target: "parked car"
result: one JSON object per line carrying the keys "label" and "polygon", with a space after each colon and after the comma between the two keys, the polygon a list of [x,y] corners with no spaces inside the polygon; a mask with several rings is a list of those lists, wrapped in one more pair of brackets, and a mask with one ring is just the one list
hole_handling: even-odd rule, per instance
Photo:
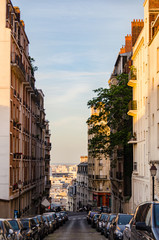
{"label": "parked car", "polygon": [[101,230],[103,227],[103,221],[104,221],[108,218],[108,214],[106,213],[101,213],[99,218],[98,218],[96,226],[96,230],[99,232],[101,232]]}
{"label": "parked car", "polygon": [[13,229],[17,240],[21,240],[26,239],[24,235],[23,237],[23,227],[19,220],[15,219],[7,219],[8,223],[9,222]]}
{"label": "parked car", "polygon": [[43,238],[48,235],[47,231],[47,227],[46,229],[45,224],[43,220],[41,215],[37,215],[36,217],[38,218],[39,224],[42,231],[42,238]]}
{"label": "parked car", "polygon": [[98,212],[91,211],[88,219],[88,224],[91,224],[91,220],[95,214],[98,214]]}
{"label": "parked car", "polygon": [[49,227],[49,233],[53,233],[54,229],[54,227],[51,219],[49,215],[47,214],[42,214],[46,217]]}
{"label": "parked car", "polygon": [[44,239],[43,238],[43,230],[40,225],[40,223],[36,215],[35,217],[33,217],[34,220],[38,229],[38,234],[40,238],[40,240]]}
{"label": "parked car", "polygon": [[127,223],[123,232],[123,240],[130,240],[131,235],[131,231],[130,226],[133,219],[133,217],[128,224]]}
{"label": "parked car", "polygon": [[62,226],[63,224],[63,220],[61,214],[58,212],[56,212],[57,218],[58,218],[59,226]]}
{"label": "parked car", "polygon": [[130,231],[131,229],[130,236],[131,234],[130,240],[154,240],[158,240],[159,238],[159,202],[146,202],[139,205],[136,210],[133,218],[130,225]]}
{"label": "parked car", "polygon": [[66,211],[61,211],[61,214],[63,214],[65,218],[65,221],[69,220],[68,219],[68,215]]}
{"label": "parked car", "polygon": [[53,216],[56,221],[56,229],[59,228],[60,224],[57,216],[55,212],[52,212]]}
{"label": "parked car", "polygon": [[100,209],[100,213],[110,213],[111,211],[109,207],[107,206],[101,206]]}
{"label": "parked car", "polygon": [[23,224],[24,233],[26,237],[27,240],[33,240],[31,239],[38,240],[40,239],[40,236],[38,234],[38,226],[37,228],[36,223],[33,218],[22,218],[21,220],[22,226]]}
{"label": "parked car", "polygon": [[47,219],[46,220],[46,216],[42,215],[42,217],[44,224],[46,236],[47,235],[49,234],[49,230],[50,226],[49,228],[49,223]]}
{"label": "parked car", "polygon": [[89,211],[87,215],[87,221],[89,225],[90,221],[89,218],[90,220],[90,215],[91,211]]}
{"label": "parked car", "polygon": [[0,219],[0,239],[5,240],[16,240],[14,231],[12,227],[9,222],[4,219]]}
{"label": "parked car", "polygon": [[96,226],[97,221],[100,215],[101,214],[95,214],[91,220],[91,224],[92,228],[95,228]]}
{"label": "parked car", "polygon": [[[118,213],[120,214],[117,214],[116,218],[113,219],[111,224],[110,226],[110,230],[108,238],[110,240],[119,240],[123,239],[123,231],[125,227],[125,225],[129,223],[133,216],[134,215],[128,214],[124,214]],[[138,240],[137,238],[136,240]]]}
{"label": "parked car", "polygon": [[110,226],[112,221],[116,216],[116,214],[109,214],[106,224],[104,230],[104,235],[107,239],[109,235]]}
{"label": "parked car", "polygon": [[101,227],[101,234],[104,234],[104,230],[109,216],[109,214],[102,214]]}

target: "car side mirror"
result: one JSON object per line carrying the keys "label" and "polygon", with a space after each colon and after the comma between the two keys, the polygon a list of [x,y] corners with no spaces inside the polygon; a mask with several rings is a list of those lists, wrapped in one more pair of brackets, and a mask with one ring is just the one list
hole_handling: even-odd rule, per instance
{"label": "car side mirror", "polygon": [[125,227],[125,228],[130,229],[130,224],[126,224]]}
{"label": "car side mirror", "polygon": [[12,235],[13,235],[14,232],[13,229],[9,229],[9,234]]}

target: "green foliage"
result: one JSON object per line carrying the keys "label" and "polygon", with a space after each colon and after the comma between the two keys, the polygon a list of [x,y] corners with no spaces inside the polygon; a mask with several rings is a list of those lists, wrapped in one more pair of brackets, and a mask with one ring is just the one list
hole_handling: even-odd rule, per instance
{"label": "green foliage", "polygon": [[131,117],[127,115],[128,109],[128,104],[132,97],[132,92],[131,88],[127,86],[128,80],[128,74],[122,74],[117,76],[118,83],[117,85],[113,85],[109,88],[100,88],[93,91],[98,95],[88,102],[88,107],[93,107],[100,110],[99,115],[92,115],[87,121],[89,128],[88,134],[91,136],[91,140],[89,142],[89,151],[93,156],[98,157],[101,153],[107,155],[107,154],[111,155],[114,149],[118,146],[123,146],[121,147],[127,146],[127,142],[129,141],[132,130],[132,121]]}
{"label": "green foliage", "polygon": [[36,66],[34,66],[35,59],[29,56],[29,60],[31,65],[31,73],[33,77],[35,72],[36,71],[38,70],[38,67]]}

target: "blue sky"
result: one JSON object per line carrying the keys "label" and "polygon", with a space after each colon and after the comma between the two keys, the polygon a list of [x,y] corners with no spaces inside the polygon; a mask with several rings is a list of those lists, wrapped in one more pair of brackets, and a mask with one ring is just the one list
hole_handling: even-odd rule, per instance
{"label": "blue sky", "polygon": [[80,156],[87,155],[87,128],[86,121],[90,114],[90,109],[87,108],[87,103],[94,95],[92,90],[101,87],[107,87],[107,82],[112,71],[118,53],[121,47],[125,42],[125,35],[131,34],[131,21],[134,19],[143,19],[143,0],[60,0],[12,0],[13,5],[20,7],[21,13],[21,19],[24,19],[26,32],[30,41],[30,54],[36,61],[35,65],[39,66],[36,75],[36,87],[42,89],[45,95],[46,118],[50,121],[52,148],[51,155],[52,159],[52,163],[79,163]]}

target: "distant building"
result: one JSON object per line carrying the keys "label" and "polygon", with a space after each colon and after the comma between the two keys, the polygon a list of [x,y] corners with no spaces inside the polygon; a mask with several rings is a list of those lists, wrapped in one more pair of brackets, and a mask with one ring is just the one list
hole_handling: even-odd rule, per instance
{"label": "distant building", "polygon": [[[90,207],[95,206],[99,207],[100,206],[106,206],[110,207],[111,205],[111,190],[109,172],[110,174],[110,160],[108,155],[106,158],[104,154],[100,154],[100,156],[96,157],[94,157],[91,150],[89,150],[88,153],[88,204]],[[92,106],[91,111],[91,115],[95,115],[99,114],[99,110],[95,109]],[[89,134],[88,137],[88,146],[89,148],[90,141],[93,135]],[[88,126],[88,129],[92,127]]]}
{"label": "distant building", "polygon": [[67,210],[75,212],[77,210],[76,199],[76,188],[77,190],[76,185],[76,180],[72,180],[72,186],[71,184],[68,188],[68,203],[67,208],[68,208]]}
{"label": "distant building", "polygon": [[81,208],[86,207],[88,204],[88,157],[86,156],[82,157],[80,157],[80,164],[76,167],[78,167],[77,176],[77,194],[76,198],[77,206],[77,210]]}

